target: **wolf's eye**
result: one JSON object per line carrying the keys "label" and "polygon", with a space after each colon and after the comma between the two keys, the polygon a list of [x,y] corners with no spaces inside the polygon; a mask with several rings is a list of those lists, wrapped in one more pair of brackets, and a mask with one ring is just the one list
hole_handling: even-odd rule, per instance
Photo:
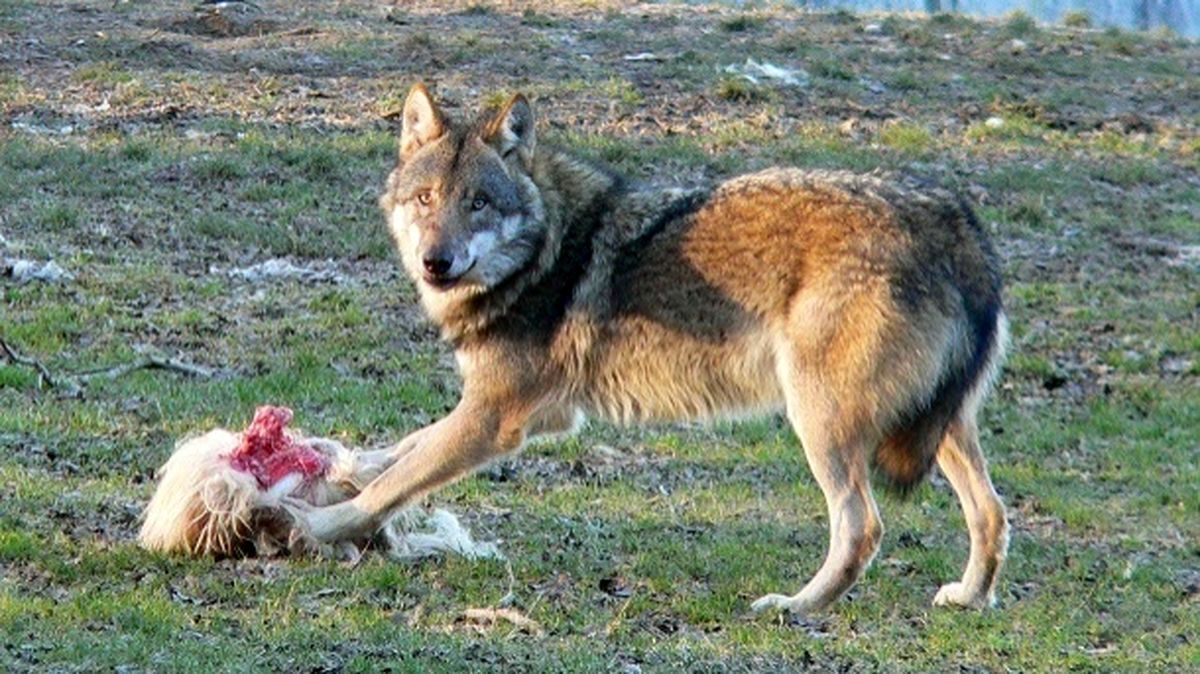
{"label": "wolf's eye", "polygon": [[471,207],[473,211],[480,211],[485,208],[489,204],[486,198],[480,196],[475,198],[472,203]]}
{"label": "wolf's eye", "polygon": [[428,191],[424,191],[417,194],[416,198],[419,204],[426,206],[430,205],[432,201],[432,193]]}

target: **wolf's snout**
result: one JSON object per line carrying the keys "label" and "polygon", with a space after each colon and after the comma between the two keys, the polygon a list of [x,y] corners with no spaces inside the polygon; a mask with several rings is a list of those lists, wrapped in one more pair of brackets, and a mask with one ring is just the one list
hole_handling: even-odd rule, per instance
{"label": "wolf's snout", "polygon": [[449,272],[453,264],[453,258],[446,253],[442,252],[433,252],[424,256],[422,260],[423,266],[426,272],[434,276],[443,276]]}
{"label": "wolf's snout", "polygon": [[438,290],[445,290],[457,284],[462,277],[473,268],[474,262],[461,251],[456,251],[453,246],[439,245],[429,248],[420,255],[420,263],[423,273],[423,280],[431,287]]}

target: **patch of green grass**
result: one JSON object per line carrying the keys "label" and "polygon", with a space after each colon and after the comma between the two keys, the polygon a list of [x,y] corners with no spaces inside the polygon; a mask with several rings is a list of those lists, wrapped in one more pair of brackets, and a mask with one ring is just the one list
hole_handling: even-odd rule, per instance
{"label": "patch of green grass", "polygon": [[43,206],[37,216],[38,227],[51,231],[62,232],[75,229],[80,223],[81,213],[73,206],[62,202]]}
{"label": "patch of green grass", "polygon": [[1000,141],[1015,141],[1030,142],[1038,140],[1046,133],[1046,128],[1027,116],[1019,115],[1005,115],[991,118],[999,122],[982,121],[973,123],[966,128],[964,135],[967,140],[975,142]]}
{"label": "patch of green grass", "polygon": [[985,175],[981,177],[981,183],[989,189],[1011,195],[1028,194],[1032,195],[1043,194],[1059,198],[1073,190],[1081,190],[1087,186],[1087,181],[1077,167],[1057,163],[1041,166],[1035,166],[1022,161],[1012,161],[994,167]]}
{"label": "patch of green grass", "polygon": [[492,14],[494,10],[489,5],[478,3],[471,3],[459,13],[464,16],[488,16]]}
{"label": "patch of green grass", "polygon": [[898,35],[906,23],[897,14],[889,13],[879,23],[881,33],[885,35],[892,36]]}
{"label": "patch of green grass", "polygon": [[22,95],[25,91],[21,79],[14,74],[8,73],[0,74],[0,102],[7,102],[14,101]]}
{"label": "patch of green grass", "polygon": [[392,117],[399,118],[403,111],[403,107],[408,93],[408,87],[392,89],[377,98],[374,107],[376,114],[380,117]]}
{"label": "patch of green grass", "polygon": [[357,70],[368,71],[376,66],[380,54],[392,46],[390,42],[381,38],[372,37],[357,39],[343,39],[323,48],[320,52],[322,58],[330,62],[343,71],[353,71]]}
{"label": "patch of green grass", "polygon": [[1035,230],[1043,230],[1051,225],[1053,218],[1047,205],[1047,201],[1043,195],[1030,195],[1021,198],[1018,202],[1008,209],[1007,214],[1011,221],[1023,224],[1028,227]]}
{"label": "patch of green grass", "polygon": [[894,72],[888,81],[889,86],[900,91],[917,91],[925,88],[927,82],[920,73],[910,69],[901,69]]}
{"label": "patch of green grass", "polygon": [[206,183],[221,183],[233,181],[246,177],[249,173],[247,167],[235,157],[224,155],[205,157],[193,164],[191,168],[192,174],[197,180]]}
{"label": "patch of green grass", "polygon": [[529,8],[523,11],[521,21],[523,25],[539,28],[552,28],[558,26],[558,21],[552,17],[544,14],[539,13],[531,8]]}
{"label": "patch of green grass", "polygon": [[751,82],[741,77],[727,76],[719,79],[716,83],[714,89],[715,95],[722,100],[741,103],[749,103],[766,101],[771,98],[769,90],[761,86]]}
{"label": "patch of green grass", "polygon": [[920,49],[927,49],[932,48],[939,44],[941,40],[941,36],[934,31],[929,23],[923,22],[907,25],[899,31],[898,36],[907,46]]}
{"label": "patch of green grass", "polygon": [[1091,16],[1088,12],[1081,10],[1071,10],[1063,14],[1062,19],[1062,25],[1073,28],[1089,28],[1093,25]]}
{"label": "patch of green grass", "polygon": [[594,134],[567,133],[558,139],[563,145],[587,158],[600,161],[624,172],[639,175],[661,171],[665,166],[705,164],[715,160],[704,151],[701,143],[692,138],[678,137],[654,146],[647,146],[625,138]]}
{"label": "patch of green grass", "polygon": [[313,146],[311,147],[292,147],[281,152],[279,156],[284,164],[295,168],[299,174],[312,181],[317,181],[333,179],[340,173],[342,158],[335,152],[327,147]]}
{"label": "patch of green grass", "polygon": [[935,143],[935,138],[928,128],[922,125],[904,122],[894,122],[885,125],[881,128],[878,136],[880,143],[890,148],[910,153],[921,153],[930,150]]}
{"label": "patch of green grass", "polygon": [[[499,110],[513,98],[513,93],[506,90],[499,90],[488,93],[482,101],[483,108]],[[583,90],[582,85],[576,90]]]}
{"label": "patch of green grass", "polygon": [[1003,25],[1004,33],[1008,36],[1014,38],[1029,38],[1037,35],[1040,31],[1040,27],[1035,19],[1027,13],[1020,10],[1016,10],[1006,15]]}
{"label": "patch of green grass", "polygon": [[627,79],[616,77],[612,77],[600,83],[598,89],[601,92],[607,97],[617,101],[625,105],[638,105],[644,100],[637,87]]}
{"label": "patch of green grass", "polygon": [[1166,176],[1160,165],[1151,161],[1135,159],[1129,160],[1111,158],[1107,161],[1093,165],[1090,172],[1094,178],[1123,187],[1135,187],[1141,185],[1147,186],[1157,184]]}
{"label": "patch of green grass", "polygon": [[848,139],[826,125],[806,124],[796,129],[773,148],[771,158],[773,162],[809,168],[840,169],[867,171],[890,166],[888,157],[863,147],[859,143]]}
{"label": "patch of green grass", "polygon": [[1017,352],[1011,355],[1005,365],[1006,372],[1015,377],[1026,376],[1033,377],[1040,381],[1047,381],[1057,376],[1061,376],[1057,367],[1042,355]]}
{"label": "patch of green grass", "polygon": [[[38,381],[36,373],[27,368],[5,365],[0,365],[0,388],[9,388],[17,390],[31,390],[37,385]],[[0,550],[7,544],[0,540]],[[0,551],[0,555],[4,554]]]}
{"label": "patch of green grass", "polygon": [[112,86],[129,83],[134,80],[134,75],[115,62],[107,61],[101,61],[86,65],[75,70],[72,76],[78,82]]}
{"label": "patch of green grass", "polygon": [[731,123],[711,135],[711,144],[713,149],[718,152],[727,151],[734,147],[749,145],[759,145],[769,140],[770,134],[762,128],[742,120]]}
{"label": "patch of green grass", "polygon": [[759,16],[746,14],[742,14],[737,16],[723,19],[722,18],[718,24],[721,29],[727,32],[743,32],[759,30],[766,25],[766,18]]}
{"label": "patch of green grass", "polygon": [[929,19],[929,24],[942,30],[953,30],[961,32],[974,29],[978,27],[979,23],[967,14],[955,12],[941,11],[933,14]]}
{"label": "patch of green grass", "polygon": [[820,59],[809,63],[808,68],[809,72],[816,77],[847,81],[855,79],[857,75],[843,60],[825,59]]}
{"label": "patch of green grass", "polygon": [[[1127,134],[1116,131],[1104,131],[1091,137],[1088,143],[1092,148],[1106,154],[1131,156],[1146,158],[1157,154],[1157,149],[1148,137]],[[1148,165],[1147,161],[1143,160],[1143,165]]]}
{"label": "patch of green grass", "polygon": [[1140,41],[1137,35],[1131,32],[1122,30],[1116,27],[1109,27],[1096,38],[1097,46],[1105,51],[1118,56],[1129,57],[1137,55],[1140,45]]}
{"label": "patch of green grass", "polygon": [[153,142],[136,139],[131,139],[122,143],[119,150],[122,158],[135,162],[146,162],[155,156],[155,146]]}

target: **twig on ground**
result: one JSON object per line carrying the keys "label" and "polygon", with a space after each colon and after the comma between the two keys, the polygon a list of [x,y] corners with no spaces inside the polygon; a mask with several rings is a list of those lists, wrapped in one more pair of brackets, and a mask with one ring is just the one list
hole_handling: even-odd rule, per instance
{"label": "twig on ground", "polygon": [[519,601],[514,592],[514,587],[516,580],[510,563],[506,561],[506,567],[508,575],[508,586],[506,594],[497,602],[496,606],[488,608],[469,608],[464,611],[464,619],[471,623],[484,627],[493,627],[501,621],[506,621],[527,633],[539,636],[543,634],[543,630],[539,624],[514,608]]}
{"label": "twig on ground", "polygon": [[485,627],[494,626],[501,621],[509,622],[519,629],[534,635],[542,635],[543,631],[539,624],[516,610],[500,608],[469,608],[464,611],[464,618],[470,622]]}
{"label": "twig on ground", "polygon": [[199,378],[210,378],[214,376],[214,372],[206,368],[174,359],[155,356],[145,356],[133,362],[105,368],[90,370],[76,374],[75,378],[83,382],[102,377],[109,379],[115,379],[140,369],[161,369],[172,371]]}
{"label": "twig on ground", "polygon": [[507,608],[517,604],[519,600],[514,591],[516,581],[511,562],[505,559],[506,570],[508,578],[507,593],[497,602],[497,606],[501,608]]}
{"label": "twig on ground", "polygon": [[155,356],[144,356],[135,361],[106,368],[93,369],[57,378],[45,364],[34,358],[22,355],[4,340],[0,338],[0,352],[7,361],[32,368],[38,373],[39,386],[62,391],[69,396],[78,396],[81,392],[81,383],[85,384],[96,378],[115,379],[141,369],[160,369],[177,372],[189,376],[200,378],[212,378],[216,373],[210,369],[171,358]]}
{"label": "twig on ground", "polygon": [[277,37],[291,37],[314,36],[319,35],[323,32],[313,26],[303,26],[293,29],[279,32],[274,34]]}
{"label": "twig on ground", "polygon": [[0,339],[0,350],[7,360],[15,364],[31,367],[37,372],[39,385],[52,389],[64,389],[71,395],[78,394],[78,386],[72,382],[61,382],[53,376],[48,368],[40,361],[34,358],[22,355],[13,348],[7,341]]}

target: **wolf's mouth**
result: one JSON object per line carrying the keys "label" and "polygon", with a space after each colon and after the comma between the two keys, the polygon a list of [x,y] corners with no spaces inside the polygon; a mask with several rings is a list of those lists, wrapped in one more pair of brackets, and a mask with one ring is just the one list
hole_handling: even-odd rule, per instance
{"label": "wolf's mouth", "polygon": [[435,275],[428,273],[423,274],[423,279],[428,285],[436,290],[443,291],[449,290],[458,284],[461,279],[473,269],[477,261],[473,261],[464,271],[459,274],[454,276],[442,275]]}

